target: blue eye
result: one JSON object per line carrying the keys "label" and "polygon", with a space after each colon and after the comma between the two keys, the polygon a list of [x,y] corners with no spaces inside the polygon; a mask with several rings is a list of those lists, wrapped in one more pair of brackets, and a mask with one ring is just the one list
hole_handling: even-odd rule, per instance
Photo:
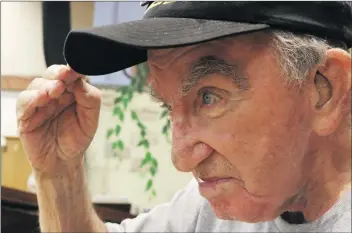
{"label": "blue eye", "polygon": [[219,99],[220,98],[208,91],[205,92],[203,92],[201,96],[202,98],[202,104],[207,105],[212,105],[216,103]]}

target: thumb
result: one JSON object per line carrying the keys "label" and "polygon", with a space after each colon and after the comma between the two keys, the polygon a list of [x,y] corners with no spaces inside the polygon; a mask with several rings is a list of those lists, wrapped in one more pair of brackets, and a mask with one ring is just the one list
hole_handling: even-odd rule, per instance
{"label": "thumb", "polygon": [[84,108],[91,109],[100,109],[101,97],[101,93],[99,89],[89,84],[85,81],[82,79],[78,79],[75,84],[74,88],[73,93],[75,97],[77,104]]}

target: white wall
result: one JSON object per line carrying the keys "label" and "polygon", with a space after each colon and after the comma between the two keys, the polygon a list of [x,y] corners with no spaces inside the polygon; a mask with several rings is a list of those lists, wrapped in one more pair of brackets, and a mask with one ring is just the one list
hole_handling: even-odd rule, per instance
{"label": "white wall", "polygon": [[[45,71],[46,67],[44,54],[42,20],[42,13],[41,2],[1,2],[1,75],[4,76],[8,75],[23,76],[39,76]],[[71,25],[73,29],[89,27],[92,25],[94,2],[71,2]]]}
{"label": "white wall", "polygon": [[191,180],[192,176],[190,173],[179,173],[173,166],[171,160],[170,145],[161,133],[162,127],[165,121],[159,119],[161,108],[157,103],[153,102],[148,94],[144,94],[136,96],[131,104],[130,108],[136,111],[146,125],[148,130],[148,137],[151,142],[151,150],[153,154],[157,159],[159,164],[159,171],[156,176],[155,181],[155,186],[157,193],[157,197],[151,200],[144,190],[148,176],[141,176],[137,168],[146,151],[135,146],[138,142],[139,138],[139,132],[135,123],[129,118],[129,114],[125,115],[125,119],[121,133],[121,137],[126,144],[127,149],[121,154],[126,159],[121,162],[116,158],[112,156],[111,144],[112,140],[107,141],[106,136],[107,129],[114,126],[120,121],[113,116],[112,107],[116,91],[105,90],[103,93],[102,105],[98,129],[94,139],[86,154],[87,158],[88,176],[90,183],[90,188],[93,195],[105,194],[110,198],[128,197],[129,201],[141,209],[146,208],[150,208],[156,205],[169,201],[176,191],[184,187]]}
{"label": "white wall", "polygon": [[44,56],[42,32],[42,19],[41,2],[2,2],[1,5],[1,75],[34,76],[41,75],[46,68]]}

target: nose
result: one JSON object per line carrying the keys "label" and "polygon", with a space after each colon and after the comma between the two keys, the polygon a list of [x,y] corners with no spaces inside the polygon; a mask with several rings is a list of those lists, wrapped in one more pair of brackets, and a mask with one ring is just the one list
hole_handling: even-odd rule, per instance
{"label": "nose", "polygon": [[172,116],[172,161],[177,170],[184,172],[189,172],[193,170],[198,164],[210,155],[214,151],[211,147],[202,141],[202,132],[201,128],[197,127],[197,123],[191,123],[191,121],[184,117],[176,117]]}

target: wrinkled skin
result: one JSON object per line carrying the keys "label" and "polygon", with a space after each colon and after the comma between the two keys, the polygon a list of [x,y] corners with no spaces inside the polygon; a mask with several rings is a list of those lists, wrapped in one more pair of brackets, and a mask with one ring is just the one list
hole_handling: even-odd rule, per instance
{"label": "wrinkled skin", "polygon": [[21,93],[17,101],[17,112],[18,128],[22,144],[32,166],[36,174],[39,173],[48,177],[55,177],[68,173],[68,171],[73,171],[82,164],[84,152],[92,141],[98,125],[100,106],[100,91],[95,87],[85,82],[81,75],[64,65],[51,65],[45,72],[42,78],[37,78],[32,81],[25,91]]}
{"label": "wrinkled skin", "polygon": [[[301,89],[293,84],[285,84],[283,77],[272,48],[268,47],[268,39],[256,40],[257,36],[241,36],[234,39],[226,39],[188,47],[164,50],[154,50],[149,52],[150,84],[157,96],[169,106],[173,132],[172,161],[179,171],[192,172],[196,178],[232,178],[209,189],[200,189],[200,194],[208,200],[218,217],[224,219],[235,219],[250,222],[272,220],[286,210],[303,211],[307,220],[314,220],[326,212],[337,199],[344,184],[349,182],[350,167],[338,172],[334,166],[325,164],[333,158],[340,162],[339,170],[342,166],[340,161],[350,161],[348,154],[350,147],[349,136],[344,131],[342,121],[346,115],[341,109],[349,104],[346,97],[350,91],[350,56],[343,53],[337,55],[324,66],[318,66],[312,71]],[[248,79],[250,86],[247,90],[241,90],[230,78],[218,73],[214,73],[203,78],[185,95],[179,95],[183,80],[188,74],[192,63],[204,56],[215,56],[237,67],[239,73]],[[335,96],[325,96],[328,91],[318,90],[314,82],[318,68],[333,85],[341,87]],[[317,109],[316,104],[322,100],[330,106]],[[339,81],[334,80],[337,71],[345,77]],[[331,141],[328,136],[338,134],[340,136]],[[327,185],[326,175],[333,181]],[[338,155],[334,152],[339,147]]]}

